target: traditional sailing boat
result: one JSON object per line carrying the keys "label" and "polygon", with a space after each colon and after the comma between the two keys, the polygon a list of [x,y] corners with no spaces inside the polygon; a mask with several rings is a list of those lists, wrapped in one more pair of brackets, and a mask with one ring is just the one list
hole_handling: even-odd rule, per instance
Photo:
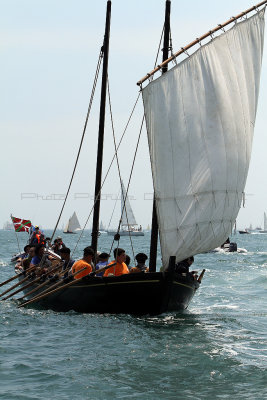
{"label": "traditional sailing boat", "polygon": [[[121,182],[121,229],[119,232],[120,236],[144,236],[144,233],[141,226],[137,224],[131,205],[127,194],[123,182]],[[117,232],[118,231],[113,231],[109,230],[108,232],[107,230],[108,235],[112,235],[114,236]]]}
{"label": "traditional sailing boat", "polygon": [[63,231],[63,233],[68,234],[73,234],[77,233],[77,231],[81,230],[81,227],[77,217],[76,212],[74,212],[72,216],[69,219]]}
{"label": "traditional sailing boat", "polygon": [[265,211],[264,213],[264,229],[263,230],[259,230],[259,233],[267,233],[267,217]]}
{"label": "traditional sailing boat", "polygon": [[[158,223],[164,272],[156,272],[155,245],[151,246],[149,273],[131,274],[100,278],[91,276],[63,284],[53,291],[48,281],[46,290],[30,301],[57,310],[75,310],[81,312],[109,312],[113,313],[154,314],[187,308],[199,285],[203,274],[198,280],[187,274],[182,275],[175,271],[175,262],[196,254],[211,250],[224,242],[231,232],[240,207],[249,165],[258,98],[264,34],[264,15],[266,0],[213,29],[168,58],[170,1],[166,0],[166,6],[163,63],[138,82],[142,90],[149,144],[154,188],[154,208],[152,232],[154,243],[157,239],[157,225]],[[104,54],[102,82],[102,97],[100,111],[99,140],[95,197],[95,209],[92,234],[92,248],[97,249],[101,184],[103,135],[105,116],[105,90],[107,74],[111,2],[107,1],[106,27],[103,50]],[[167,72],[168,63],[210,35],[211,40]],[[143,88],[143,83],[160,69],[163,75]],[[253,11],[254,15],[244,20],[239,20]],[[221,35],[215,38],[211,36],[222,29]],[[224,28],[231,23],[235,23],[227,32]]]}
{"label": "traditional sailing boat", "polygon": [[107,232],[105,229],[105,227],[102,221],[100,223],[99,229],[99,233],[102,234],[106,234]]}

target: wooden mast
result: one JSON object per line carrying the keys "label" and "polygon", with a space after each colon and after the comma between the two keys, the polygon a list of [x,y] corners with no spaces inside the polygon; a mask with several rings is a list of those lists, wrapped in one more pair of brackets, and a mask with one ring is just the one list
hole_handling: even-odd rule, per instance
{"label": "wooden mast", "polygon": [[[154,192],[153,207],[152,219],[151,236],[150,250],[149,271],[154,273],[156,270],[157,253],[158,237],[158,220],[157,216],[156,207],[155,193]],[[170,16],[171,2],[170,0],[166,0],[165,11],[164,37],[162,62],[168,59],[169,48],[170,28]],[[162,69],[162,74],[168,71],[168,63]]]}
{"label": "wooden mast", "polygon": [[102,83],[101,93],[100,110],[99,122],[98,145],[97,159],[96,172],[95,193],[94,200],[94,211],[93,218],[92,235],[92,239],[91,246],[96,254],[97,247],[99,228],[100,201],[101,195],[102,162],[103,158],[104,131],[105,123],[106,94],[108,74],[108,66],[109,44],[110,29],[111,7],[111,1],[109,0],[107,1],[106,20],[105,33],[103,47],[103,60]]}

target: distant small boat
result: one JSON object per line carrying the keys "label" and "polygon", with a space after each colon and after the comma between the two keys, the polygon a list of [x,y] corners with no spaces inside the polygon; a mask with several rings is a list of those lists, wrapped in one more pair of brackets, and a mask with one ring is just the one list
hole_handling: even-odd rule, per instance
{"label": "distant small boat", "polygon": [[[209,252],[212,253],[247,253],[247,249],[243,248],[239,248],[234,246],[226,246],[224,247],[218,247]],[[236,245],[236,243],[231,243],[232,245]]]}
{"label": "distant small boat", "polygon": [[[139,226],[136,221],[128,196],[126,194],[125,188],[123,182],[121,184],[121,213],[122,217],[121,224],[121,228],[119,232],[120,236],[144,236],[144,232],[143,231],[141,225]],[[111,231],[107,231],[108,235],[114,235],[118,232],[114,230],[109,230]]]}
{"label": "distant small boat", "polygon": [[7,222],[3,225],[3,230],[13,230],[14,228],[14,227],[13,223]]}
{"label": "distant small boat", "polygon": [[69,218],[68,222],[65,227],[63,231],[63,233],[66,233],[73,234],[77,233],[77,231],[81,230],[81,226],[80,225],[75,211],[72,216]]}
{"label": "distant small boat", "polygon": [[230,242],[230,241],[229,237],[221,246],[214,249],[209,252],[214,253],[230,253],[234,252],[241,253],[247,253],[247,250],[244,248],[239,248],[237,247],[237,243],[233,242]]}
{"label": "distant small boat", "polygon": [[259,233],[267,233],[267,217],[265,211],[264,213],[264,229],[263,230],[259,230]]}
{"label": "distant small boat", "polygon": [[249,228],[246,228],[247,231],[252,234],[258,233],[263,230],[261,229],[263,228],[259,227],[253,228],[251,224],[250,224]]}
{"label": "distant small boat", "polygon": [[99,230],[99,234],[107,234],[107,232],[104,226],[102,220],[100,223]]}
{"label": "distant small boat", "polygon": [[239,231],[239,234],[250,234],[250,232],[245,229],[246,230],[243,230]]}

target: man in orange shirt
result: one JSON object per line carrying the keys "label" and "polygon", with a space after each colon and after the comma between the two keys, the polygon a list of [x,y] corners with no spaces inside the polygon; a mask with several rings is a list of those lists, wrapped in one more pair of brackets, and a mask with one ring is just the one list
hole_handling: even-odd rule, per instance
{"label": "man in orange shirt", "polygon": [[115,260],[108,265],[116,263],[114,264],[116,265],[112,266],[105,271],[103,276],[105,277],[110,276],[117,276],[125,274],[128,274],[129,272],[127,265],[125,264],[126,254],[124,249],[119,248],[115,248],[114,251],[114,256]]}
{"label": "man in orange shirt", "polygon": [[74,274],[80,270],[87,268],[80,273],[79,273],[74,276],[74,279],[78,279],[83,277],[87,275],[91,272],[92,272],[92,267],[91,265],[92,259],[94,256],[94,252],[92,248],[88,246],[84,250],[83,258],[79,260],[74,263],[71,269],[71,273]]}

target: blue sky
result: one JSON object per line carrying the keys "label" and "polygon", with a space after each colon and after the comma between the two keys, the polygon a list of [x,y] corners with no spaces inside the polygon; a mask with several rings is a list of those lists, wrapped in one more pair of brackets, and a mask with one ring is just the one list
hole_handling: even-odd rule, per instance
{"label": "blue sky", "polygon": [[[0,44],[1,60],[0,91],[1,176],[1,193],[0,226],[9,219],[10,214],[31,219],[45,228],[54,227],[62,202],[59,198],[66,192],[79,144],[88,105],[98,54],[103,41],[106,1],[71,0],[16,0],[0,1]],[[164,19],[165,0],[139,0],[131,1],[113,0],[112,5],[111,36],[109,70],[112,109],[117,140],[121,135],[138,93],[137,81],[153,68]],[[188,2],[173,0],[171,22],[174,52],[230,17],[252,6],[252,2],[247,0],[223,1],[195,0]],[[266,117],[264,107],[267,101],[267,58],[265,49],[264,54],[260,95],[251,164],[246,189],[247,194],[246,207],[240,211],[237,221],[238,226],[242,228],[250,224],[262,226],[263,212],[267,210],[267,194],[266,181],[267,161]],[[91,209],[94,186],[99,101],[98,88],[75,181],[60,225],[64,224],[75,209],[81,222],[85,220]],[[138,222],[145,227],[150,223],[152,185],[146,135],[143,130],[130,190],[133,208]],[[136,113],[119,155],[124,182],[128,179],[142,117],[142,105],[140,101]],[[104,198],[101,208],[101,218],[106,225],[109,221],[119,187],[118,173],[114,167],[103,190]],[[113,154],[113,143],[110,118],[107,114],[104,162],[104,174]],[[117,225],[118,210],[114,217],[113,226]]]}

